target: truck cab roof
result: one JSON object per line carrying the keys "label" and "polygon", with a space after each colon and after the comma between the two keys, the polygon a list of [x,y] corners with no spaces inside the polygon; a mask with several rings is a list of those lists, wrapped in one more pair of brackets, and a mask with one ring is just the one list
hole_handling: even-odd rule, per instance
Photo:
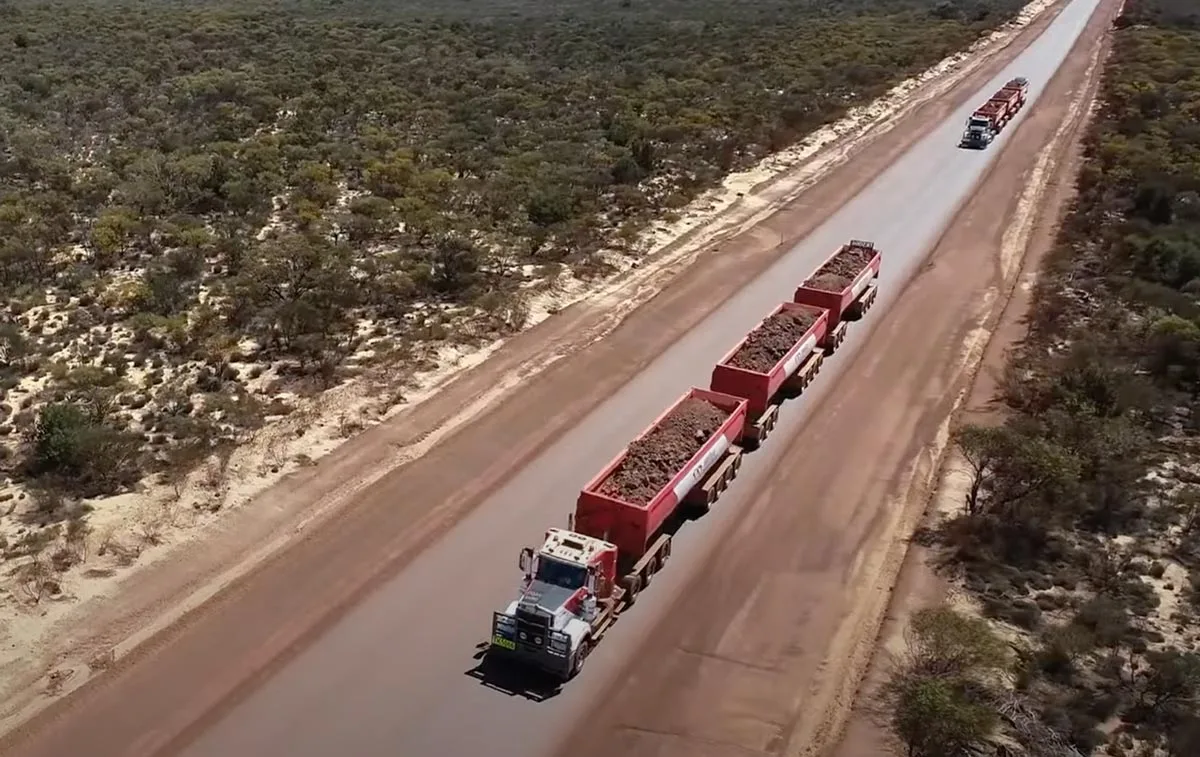
{"label": "truck cab roof", "polygon": [[617,549],[614,545],[599,539],[563,529],[555,528],[549,528],[546,534],[546,540],[541,550],[542,554],[564,562],[585,566],[591,563],[599,554]]}

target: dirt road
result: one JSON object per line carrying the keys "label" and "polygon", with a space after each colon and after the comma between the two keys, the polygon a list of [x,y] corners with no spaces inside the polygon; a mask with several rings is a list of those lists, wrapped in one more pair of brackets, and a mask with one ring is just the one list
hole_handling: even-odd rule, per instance
{"label": "dirt road", "polygon": [[812,755],[832,753],[853,757],[888,754],[886,741],[862,719],[845,743],[838,743],[860,680],[874,654],[876,637],[905,553],[904,541],[922,515],[945,443],[948,419],[967,392],[996,322],[1020,274],[1022,257],[1047,199],[1061,198],[1056,173],[1094,94],[1097,49],[1119,3],[1106,1],[978,193],[955,220],[920,273],[864,345],[836,390],[805,424],[795,445],[779,460],[769,486],[757,496],[669,616],[603,699],[605,703],[572,737],[566,755],[729,757],[754,754]]}
{"label": "dirt road", "polygon": [[[541,753],[549,750],[610,681],[686,581],[785,451],[778,443],[755,455],[719,511],[684,534],[672,563],[648,596],[597,652],[586,674],[560,695],[539,703],[497,693],[468,676],[474,645],[485,637],[490,613],[514,591],[516,548],[537,539],[546,525],[561,523],[581,483],[690,383],[706,381],[709,366],[832,250],[852,236],[876,239],[888,254],[879,317],[997,154],[954,151],[961,122],[980,96],[1014,74],[1044,79],[1056,68],[1094,3],[1075,0],[1039,40],[1021,53],[1021,61],[937,107],[875,151],[835,183],[801,199],[782,219],[747,233],[747,244],[711,255],[605,341],[544,373],[529,387],[413,464],[362,488],[336,486],[336,468],[322,479],[298,477],[289,484],[298,497],[320,489],[332,496],[355,496],[355,506],[216,600],[212,605],[0,745],[6,755],[139,755],[186,745],[188,754],[354,754]],[[795,431],[806,407],[829,390],[867,329],[859,328],[807,399],[790,408],[778,436]],[[485,371],[466,378],[436,411],[452,415],[488,385]],[[762,244],[763,235],[801,235],[811,231],[801,244],[775,251]],[[510,356],[545,336],[535,331],[516,341]],[[371,579],[407,563],[398,576],[370,587]],[[334,460],[349,467],[363,445]],[[440,533],[446,536],[412,560],[413,554]],[[410,441],[403,430],[394,432],[393,442]],[[387,453],[376,434],[374,456]],[[586,323],[586,311],[563,315]],[[339,618],[340,610],[362,600],[354,610]]]}

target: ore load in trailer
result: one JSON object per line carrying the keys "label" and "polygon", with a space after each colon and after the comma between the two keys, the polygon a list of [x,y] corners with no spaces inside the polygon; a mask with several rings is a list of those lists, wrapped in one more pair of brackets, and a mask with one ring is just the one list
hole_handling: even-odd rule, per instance
{"label": "ore load in trailer", "polygon": [[820,348],[828,329],[829,310],[785,301],[744,337],[713,369],[710,386],[713,391],[744,398],[748,401],[746,430],[743,436],[745,446],[756,446],[764,440],[777,423],[779,407],[785,398],[800,394],[817,374],[824,359],[824,353]]}
{"label": "ore load in trailer", "polygon": [[796,303],[828,310],[828,317],[825,334],[821,344],[827,354],[832,354],[845,339],[848,322],[861,318],[874,303],[878,294],[878,279],[881,263],[881,253],[871,241],[851,240],[826,260],[796,291],[793,299]]}
{"label": "ore load in trailer", "polygon": [[977,149],[985,149],[1012,119],[1024,106],[1027,100],[1029,84],[1028,80],[1020,76],[1009,81],[969,117],[959,146]]}
{"label": "ore load in trailer", "polygon": [[582,489],[568,529],[550,528],[540,549],[522,549],[520,563],[524,578],[519,597],[502,612],[494,613],[489,653],[518,660],[565,680],[578,673],[591,649],[623,609],[629,607],[670,555],[671,536],[666,528],[682,506],[703,514],[734,478],[740,466],[747,410],[746,399],[693,387]]}

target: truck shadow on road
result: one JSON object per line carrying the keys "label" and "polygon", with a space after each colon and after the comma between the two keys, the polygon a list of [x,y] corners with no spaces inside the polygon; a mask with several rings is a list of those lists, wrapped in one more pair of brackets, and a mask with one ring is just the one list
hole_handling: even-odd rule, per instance
{"label": "truck shadow on road", "polygon": [[464,674],[475,679],[482,685],[510,696],[521,696],[533,702],[541,702],[559,695],[563,685],[552,676],[497,659],[487,654],[488,642],[480,642],[473,657],[477,664]]}

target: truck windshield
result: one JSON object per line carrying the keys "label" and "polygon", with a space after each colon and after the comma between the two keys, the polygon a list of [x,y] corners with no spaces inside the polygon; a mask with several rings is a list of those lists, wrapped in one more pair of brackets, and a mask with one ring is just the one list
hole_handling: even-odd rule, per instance
{"label": "truck windshield", "polygon": [[584,567],[561,562],[543,556],[539,558],[535,576],[536,580],[564,588],[575,589],[584,586],[587,574]]}
{"label": "truck windshield", "polygon": [[971,119],[969,126],[972,128],[976,128],[980,129],[989,127],[989,122],[985,119]]}

